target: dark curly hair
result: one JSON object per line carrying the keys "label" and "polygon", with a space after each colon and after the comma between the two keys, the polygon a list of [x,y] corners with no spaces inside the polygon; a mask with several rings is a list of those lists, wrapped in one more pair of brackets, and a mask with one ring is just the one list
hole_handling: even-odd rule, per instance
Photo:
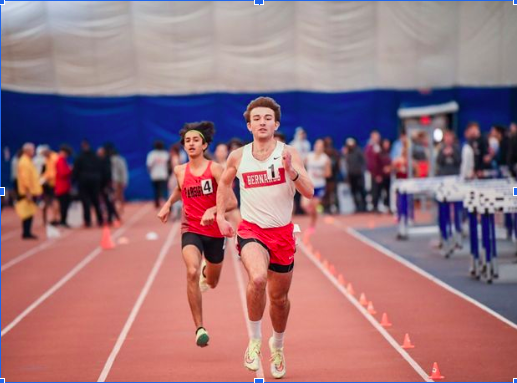
{"label": "dark curly hair", "polygon": [[179,133],[181,137],[181,144],[184,145],[185,136],[187,132],[194,130],[200,132],[202,135],[203,143],[207,143],[208,145],[212,142],[215,131],[215,126],[213,122],[209,121],[202,121],[200,122],[196,122],[186,123],[180,131]]}

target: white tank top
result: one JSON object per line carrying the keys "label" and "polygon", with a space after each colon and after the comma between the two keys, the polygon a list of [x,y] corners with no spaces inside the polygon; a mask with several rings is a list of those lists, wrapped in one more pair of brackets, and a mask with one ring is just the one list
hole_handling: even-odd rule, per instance
{"label": "white tank top", "polygon": [[295,189],[294,184],[285,172],[282,162],[282,154],[285,144],[278,142],[270,157],[264,161],[260,161],[252,156],[252,143],[244,146],[241,161],[237,172],[237,176],[240,182],[241,215],[244,220],[255,224],[262,228],[283,227],[291,222]]}
{"label": "white tank top", "polygon": [[315,152],[310,152],[307,157],[306,164],[308,174],[315,188],[320,188],[325,187],[326,183],[325,172],[327,161],[330,161],[329,157],[323,152],[317,159]]}

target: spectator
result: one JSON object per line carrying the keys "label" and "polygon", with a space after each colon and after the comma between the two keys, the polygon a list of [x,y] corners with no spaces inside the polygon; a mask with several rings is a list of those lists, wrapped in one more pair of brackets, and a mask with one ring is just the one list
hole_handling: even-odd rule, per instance
{"label": "spectator", "polygon": [[298,152],[300,154],[301,158],[304,163],[308,155],[311,151],[311,145],[307,138],[306,131],[301,127],[296,127],[295,132],[294,138],[289,145],[294,147]]}
{"label": "spectator", "polygon": [[164,148],[164,144],[160,141],[156,141],[154,145],[154,149],[148,154],[146,162],[154,191],[155,208],[160,208],[161,203],[160,201],[163,196],[166,201],[167,182],[169,175],[168,169],[169,155]]}
{"label": "spectator", "polygon": [[274,138],[278,141],[283,142],[281,143],[286,143],[286,137],[282,132],[278,131],[277,130],[274,134]]}
{"label": "spectator", "polygon": [[392,161],[392,166],[394,173],[396,179],[408,179],[408,142],[407,140],[403,142],[401,155],[393,160]]}
{"label": "spectator", "polygon": [[326,212],[334,214],[338,212],[339,210],[337,194],[337,183],[340,172],[339,165],[340,156],[339,153],[334,146],[332,138],[328,136],[323,139],[325,148],[325,154],[330,158],[331,164],[331,172],[330,176],[326,178],[326,186],[325,195],[323,201],[323,205],[326,210]]}
{"label": "spectator", "polygon": [[79,195],[83,208],[83,217],[85,227],[91,227],[91,208],[93,204],[95,212],[98,226],[102,226],[104,222],[99,200],[101,189],[101,185],[103,174],[103,169],[101,161],[92,150],[88,141],[83,140],[81,144],[81,151],[74,164],[72,177],[78,184]]}
{"label": "spectator", "polygon": [[25,143],[22,149],[23,153],[18,162],[17,174],[18,196],[18,201],[15,206],[16,210],[22,221],[22,239],[38,239],[32,232],[33,217],[37,211],[37,206],[34,199],[42,194],[42,188],[39,181],[39,174],[32,161],[35,153],[35,146],[31,143]]}
{"label": "spectator", "polygon": [[371,175],[372,187],[371,192],[373,208],[374,213],[378,211],[378,204],[383,177],[381,154],[380,135],[378,131],[375,130],[370,133],[370,139],[365,149],[365,153],[367,169]]}
{"label": "spectator", "polygon": [[471,179],[475,178],[476,171],[475,164],[476,160],[474,147],[473,146],[477,141],[477,133],[476,131],[477,123],[470,123],[467,127],[464,134],[466,141],[462,148],[461,156],[460,177],[463,179]]}
{"label": "spectator", "polygon": [[384,204],[388,211],[390,211],[390,198],[391,176],[392,169],[391,162],[391,144],[390,140],[386,138],[382,140],[381,151],[382,177],[381,187],[380,193],[384,195]]}
{"label": "spectator", "polygon": [[[482,178],[485,170],[490,168],[492,159],[488,151],[488,144],[486,138],[481,135],[479,124],[476,122],[471,122],[467,125],[466,132],[469,131],[467,140],[474,153],[474,172],[478,177]],[[463,156],[462,159],[463,162]]]}
{"label": "spectator", "polygon": [[443,176],[456,175],[460,174],[461,158],[461,152],[458,146],[455,141],[455,134],[451,131],[446,131],[444,135],[443,142],[439,150],[436,162],[437,164],[437,170],[436,174],[439,176]]}
{"label": "spectator", "polygon": [[59,218],[59,207],[55,197],[54,191],[56,179],[56,165],[58,158],[58,154],[50,149],[47,145],[40,151],[45,160],[41,180],[43,187],[43,200],[44,204],[43,209],[43,221],[46,226],[47,222],[47,212],[50,208],[52,218],[49,223],[53,225],[58,225],[60,221]]}
{"label": "spectator", "polygon": [[56,164],[56,179],[54,192],[59,202],[60,212],[60,225],[68,228],[69,226],[67,222],[68,215],[68,211],[71,201],[71,183],[72,169],[68,163],[68,159],[71,155],[72,151],[70,147],[66,145],[61,145]]}
{"label": "spectator", "polygon": [[118,152],[114,145],[108,143],[107,148],[107,153],[111,161],[111,173],[115,210],[122,215],[124,210],[125,200],[125,189],[127,188],[129,177],[128,169],[126,160]]}
{"label": "spectator", "polygon": [[391,156],[391,160],[393,161],[398,158],[402,155],[403,148],[406,143],[407,139],[407,137],[405,132],[403,129],[400,134],[399,138],[393,143],[390,156]]}
{"label": "spectator", "polygon": [[351,138],[346,139],[345,154],[345,158],[348,174],[348,181],[350,185],[350,188],[356,211],[357,212],[366,212],[366,195],[364,183],[364,173],[366,165],[365,159],[361,150],[357,145],[355,139]]}
{"label": "spectator", "polygon": [[214,158],[215,162],[216,162],[224,166],[225,166],[229,153],[228,145],[224,143],[219,143],[216,147],[214,154]]}
{"label": "spectator", "polygon": [[107,213],[107,222],[110,226],[114,221],[120,221],[120,218],[116,210],[114,200],[114,190],[112,184],[112,166],[110,157],[105,147],[100,147],[97,152],[97,154],[101,162],[102,170],[101,185],[100,194],[101,198],[104,203]]}

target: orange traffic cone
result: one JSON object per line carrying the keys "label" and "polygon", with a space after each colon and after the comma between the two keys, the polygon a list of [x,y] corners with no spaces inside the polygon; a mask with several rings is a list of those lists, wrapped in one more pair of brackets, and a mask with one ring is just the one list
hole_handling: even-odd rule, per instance
{"label": "orange traffic cone", "polygon": [[392,323],[390,323],[388,317],[386,313],[383,313],[381,321],[381,326],[386,327],[391,327],[392,325]]}
{"label": "orange traffic cone", "polygon": [[324,269],[328,271],[329,269],[329,263],[325,258],[323,261],[323,265]]}
{"label": "orange traffic cone", "polygon": [[316,256],[314,257],[318,260],[321,260],[322,258],[321,253],[318,251],[316,251],[314,255]]}
{"label": "orange traffic cone", "polygon": [[101,241],[101,248],[106,250],[109,249],[113,249],[115,246],[112,240],[109,227],[104,225],[103,229]]}
{"label": "orange traffic cone", "polygon": [[349,282],[347,286],[347,291],[350,295],[354,296],[355,294],[355,292],[351,283]]}
{"label": "orange traffic cone", "polygon": [[404,337],[403,344],[400,346],[404,349],[411,349],[416,347],[412,344],[408,333],[406,333]]}
{"label": "orange traffic cone", "polygon": [[368,304],[368,302],[364,293],[361,293],[360,297],[359,302],[361,305],[366,307]]}
{"label": "orange traffic cone", "polygon": [[329,272],[330,272],[332,276],[336,276],[336,270],[334,265],[332,264],[330,264],[329,268]]}
{"label": "orange traffic cone", "polygon": [[343,274],[339,274],[338,279],[338,283],[343,286],[345,286],[345,280],[343,276],[341,275]]}
{"label": "orange traffic cone", "polygon": [[373,315],[377,313],[375,309],[374,310],[373,302],[371,301],[369,301],[367,309],[368,313],[369,313]]}
{"label": "orange traffic cone", "polygon": [[434,362],[432,369],[432,372],[429,378],[434,380],[437,379],[442,379],[445,377],[443,376],[442,376],[439,370],[439,368],[437,362]]}

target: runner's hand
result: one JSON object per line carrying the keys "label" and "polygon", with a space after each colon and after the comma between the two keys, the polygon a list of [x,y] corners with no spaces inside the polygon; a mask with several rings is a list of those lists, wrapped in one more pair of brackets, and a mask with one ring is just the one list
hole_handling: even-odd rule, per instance
{"label": "runner's hand", "polygon": [[286,172],[291,178],[295,177],[297,173],[295,169],[293,168],[292,163],[292,156],[290,152],[286,149],[284,147],[284,149],[282,153],[282,163],[284,168]]}
{"label": "runner's hand", "polygon": [[228,221],[223,219],[224,220],[217,220],[217,223],[219,227],[219,229],[222,235],[225,235],[223,236],[232,238],[235,234],[234,230],[232,226]]}
{"label": "runner's hand", "polygon": [[166,223],[168,220],[170,213],[171,207],[169,203],[165,203],[157,215],[157,216],[161,221],[162,223]]}
{"label": "runner's hand", "polygon": [[216,212],[214,211],[209,211],[212,209],[207,209],[209,210],[206,210],[201,219],[201,226],[209,226],[213,224],[215,219]]}

